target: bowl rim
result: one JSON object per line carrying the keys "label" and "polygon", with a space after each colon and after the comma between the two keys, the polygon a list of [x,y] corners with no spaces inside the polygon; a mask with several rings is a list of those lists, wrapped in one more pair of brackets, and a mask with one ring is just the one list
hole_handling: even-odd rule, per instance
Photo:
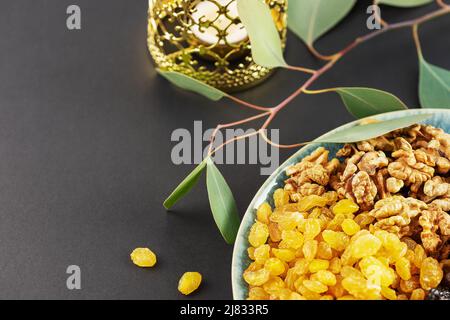
{"label": "bowl rim", "polygon": [[[245,212],[242,218],[238,231],[232,254],[231,272],[232,290],[233,299],[237,300],[241,299],[240,294],[240,288],[238,282],[242,280],[242,275],[238,274],[239,270],[238,254],[242,251],[245,244],[242,242],[243,236],[242,238],[243,233],[247,231],[246,222],[253,213],[256,203],[260,201],[266,189],[268,190],[269,185],[273,183],[284,169],[288,166],[293,159],[298,157],[306,148],[310,148],[313,144],[309,144],[300,148],[285,160],[264,182],[255,194]],[[431,108],[427,109],[410,109],[388,112],[366,117],[349,122],[339,126],[327,132],[315,139],[324,138],[334,133],[357,125],[362,121],[369,119],[381,119],[386,118],[393,119],[412,114],[433,114],[446,113],[450,115],[450,109]]]}

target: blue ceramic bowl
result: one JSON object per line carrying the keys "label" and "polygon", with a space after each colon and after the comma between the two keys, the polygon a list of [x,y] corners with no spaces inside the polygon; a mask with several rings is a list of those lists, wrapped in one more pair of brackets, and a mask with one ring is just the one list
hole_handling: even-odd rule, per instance
{"label": "blue ceramic bowl", "polygon": [[[272,195],[275,190],[284,186],[284,180],[287,178],[285,174],[285,169],[289,166],[296,163],[309,154],[319,146],[323,146],[330,150],[330,154],[333,155],[343,146],[336,144],[328,144],[324,143],[305,146],[299,150],[294,154],[275,171],[265,182],[256,194],[249,206],[244,216],[239,229],[233,252],[232,267],[232,282],[233,296],[235,300],[244,300],[248,295],[248,286],[245,282],[242,277],[243,272],[251,262],[247,254],[247,249],[249,245],[247,238],[250,229],[256,217],[256,208],[261,204],[266,201],[273,205]],[[423,123],[432,125],[443,129],[447,132],[450,132],[450,110],[442,109],[412,109],[408,110],[386,113],[371,117],[375,119],[386,120],[420,114],[432,114],[432,116]],[[347,124],[337,128],[322,136],[324,137],[335,132],[357,125],[359,120]]]}

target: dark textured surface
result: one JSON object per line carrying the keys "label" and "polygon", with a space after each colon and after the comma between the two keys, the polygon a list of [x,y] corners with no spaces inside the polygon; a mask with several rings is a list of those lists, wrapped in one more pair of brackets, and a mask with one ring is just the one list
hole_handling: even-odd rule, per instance
{"label": "dark textured surface", "polygon": [[[171,213],[166,214],[161,205],[163,199],[191,168],[172,165],[170,135],[175,128],[192,128],[194,120],[204,120],[204,127],[216,126],[217,122],[243,118],[253,113],[225,102],[214,103],[197,96],[177,90],[155,74],[146,49],[146,0],[79,0],[75,1],[57,0],[1,0],[0,27],[0,298],[52,298],[75,299],[98,298],[175,299],[181,297],[176,290],[178,278],[186,270],[202,271],[205,281],[201,290],[191,298],[204,299],[231,299],[230,269],[232,248],[222,241],[209,212],[206,193],[201,185]],[[316,88],[340,85],[364,85],[391,91],[412,106],[417,105],[417,58],[409,30],[401,30],[382,36],[356,49],[318,82]],[[273,127],[282,127],[281,137],[284,144],[307,140],[351,120],[336,95],[299,97],[274,121]],[[450,69],[448,34],[450,19],[442,18],[421,28],[425,57],[433,63]],[[265,84],[239,95],[246,99],[271,106],[294,90],[303,76],[280,70]],[[236,195],[239,209],[242,213],[265,178],[260,176],[258,167],[238,165],[221,167]],[[366,33],[364,12],[368,2],[360,2],[342,25],[316,44],[325,54],[335,51],[359,34]],[[158,266],[151,270],[138,269],[129,262],[129,253],[135,246],[150,246],[159,256]],[[289,63],[316,67],[320,64],[307,53],[300,41],[290,36],[286,56]],[[74,2],[82,7],[83,30],[71,32],[65,28],[66,7]],[[66,267],[72,264],[80,265],[82,272],[82,291],[66,290]],[[413,10],[384,9],[383,14],[387,20],[403,20],[431,10],[432,6]],[[293,151],[282,152],[283,160]]]}

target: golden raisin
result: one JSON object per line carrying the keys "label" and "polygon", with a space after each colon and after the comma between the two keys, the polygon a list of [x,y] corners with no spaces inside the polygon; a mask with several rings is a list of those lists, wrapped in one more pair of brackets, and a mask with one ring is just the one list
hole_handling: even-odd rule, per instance
{"label": "golden raisin", "polygon": [[333,206],[332,210],[335,215],[340,214],[352,214],[358,211],[359,210],[359,206],[351,200],[349,199],[343,199],[338,202]]}
{"label": "golden raisin", "polygon": [[249,284],[253,286],[260,286],[267,282],[269,280],[270,276],[270,272],[267,270],[265,268],[253,271],[246,270],[243,275],[244,280]]}
{"label": "golden raisin", "polygon": [[318,281],[312,280],[306,280],[304,281],[303,282],[303,286],[307,288],[309,290],[315,293],[323,293],[327,291],[328,291],[328,287],[322,283]]}
{"label": "golden raisin", "polygon": [[268,244],[264,244],[255,249],[253,254],[256,262],[262,265],[262,263],[263,265],[268,258],[269,260],[270,254],[270,247]]}
{"label": "golden raisin", "polygon": [[273,197],[275,205],[277,208],[289,203],[289,193],[284,190],[280,188],[280,189],[275,190]]}
{"label": "golden raisin", "polygon": [[424,290],[419,288],[420,289],[416,289],[411,293],[410,300],[424,300],[425,298],[425,292]]}
{"label": "golden raisin", "polygon": [[360,231],[360,227],[354,220],[350,219],[346,219],[342,222],[341,227],[342,229],[346,234],[351,236],[355,234],[359,231]]}
{"label": "golden raisin", "polygon": [[196,272],[185,272],[179,281],[178,288],[179,292],[180,292],[185,295],[188,295],[197,290],[201,283],[202,279],[202,277],[200,273]]}
{"label": "golden raisin", "polygon": [[397,296],[396,291],[388,287],[383,287],[382,286],[381,291],[382,296],[389,300],[397,300]]}
{"label": "golden raisin", "polygon": [[361,236],[352,243],[351,255],[356,258],[360,258],[368,256],[375,255],[380,248],[381,246],[381,242],[378,238],[373,235],[369,234]]}
{"label": "golden raisin", "polygon": [[318,245],[317,252],[317,256],[319,259],[323,259],[330,260],[333,258],[333,253],[332,249],[330,245],[324,241],[321,241]]}
{"label": "golden raisin", "polygon": [[335,258],[331,259],[329,269],[331,272],[335,274],[339,274],[341,271],[341,260],[337,257],[333,257]]}
{"label": "golden raisin", "polygon": [[318,259],[314,259],[310,262],[309,267],[309,271],[312,273],[319,272],[317,271],[329,269],[328,268],[329,266],[329,261],[327,260]]}
{"label": "golden raisin", "polygon": [[321,233],[321,225],[319,219],[307,219],[305,223],[305,227],[304,236],[305,240],[312,240]]}
{"label": "golden raisin", "polygon": [[417,268],[421,268],[422,263],[425,258],[426,258],[426,254],[424,249],[421,245],[417,245],[414,250],[414,264]]}
{"label": "golden raisin", "polygon": [[267,300],[269,299],[269,295],[267,294],[263,288],[259,287],[253,287],[249,289],[249,295],[248,300]]}
{"label": "golden raisin", "polygon": [[304,241],[304,237],[303,236],[300,232],[293,230],[285,231],[285,229],[282,233],[281,237],[282,239],[280,243],[279,244],[279,248],[287,248],[298,249],[302,247]]}
{"label": "golden raisin", "polygon": [[281,249],[273,248],[272,251],[273,255],[283,261],[288,262],[289,262],[295,259],[296,258],[295,253],[293,250],[289,249]]}
{"label": "golden raisin", "polygon": [[333,273],[327,270],[319,270],[318,272],[313,275],[315,280],[317,280],[324,284],[328,286],[332,286],[336,285],[337,282],[336,277]]}
{"label": "golden raisin", "polygon": [[270,205],[266,202],[265,202],[259,206],[257,210],[257,220],[265,224],[269,224],[269,218],[272,213],[272,209]]}
{"label": "golden raisin", "polygon": [[277,294],[284,288],[285,288],[285,284],[283,280],[279,277],[278,278],[277,276],[272,278],[263,285],[263,289],[268,293],[272,295]]}
{"label": "golden raisin", "polygon": [[400,278],[404,280],[408,280],[411,278],[411,274],[410,270],[411,266],[410,267],[410,262],[407,258],[403,257],[399,259],[398,259],[395,264],[396,271]]}
{"label": "golden raisin", "polygon": [[250,232],[248,238],[249,243],[254,247],[258,247],[266,243],[267,239],[269,235],[269,231],[268,226],[258,221],[256,221],[252,226],[250,230]]}
{"label": "golden raisin", "polygon": [[443,277],[443,271],[440,267],[439,263],[435,258],[429,257],[423,260],[420,270],[420,283],[422,288],[426,290],[432,289],[438,286],[441,281]]}
{"label": "golden raisin", "polygon": [[332,248],[339,251],[343,251],[347,246],[349,242],[349,238],[345,233],[341,232],[337,232],[330,230],[326,230],[322,232],[322,236],[325,242],[327,242],[331,247]]}
{"label": "golden raisin", "polygon": [[302,250],[304,256],[306,260],[310,260],[314,259],[317,253],[318,249],[318,242],[315,240],[307,240],[304,244]]}
{"label": "golden raisin", "polygon": [[284,273],[285,269],[284,263],[281,260],[277,258],[270,258],[265,262],[264,267],[265,269],[269,271],[271,275],[276,276],[280,275],[280,274]]}
{"label": "golden raisin", "polygon": [[298,211],[302,212],[306,212],[314,208],[315,207],[323,207],[328,204],[327,203],[327,199],[323,197],[315,195],[308,195],[310,196],[303,197],[298,203]]}
{"label": "golden raisin", "polygon": [[152,267],[156,264],[157,260],[156,255],[150,249],[146,248],[137,248],[133,250],[133,251],[130,255],[131,259],[135,265],[139,266],[140,267]]}

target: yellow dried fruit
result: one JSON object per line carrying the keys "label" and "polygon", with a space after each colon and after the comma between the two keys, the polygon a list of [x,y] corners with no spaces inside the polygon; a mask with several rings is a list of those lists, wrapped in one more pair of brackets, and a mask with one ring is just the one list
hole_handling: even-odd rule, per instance
{"label": "yellow dried fruit", "polygon": [[156,264],[157,260],[156,255],[148,248],[135,248],[130,255],[131,259],[135,265],[139,266],[140,267],[152,267]]}
{"label": "yellow dried fruit", "polygon": [[318,259],[314,259],[310,262],[309,267],[309,271],[312,273],[319,272],[317,271],[329,269],[328,268],[329,266],[329,261],[327,260]]}
{"label": "yellow dried fruit", "polygon": [[337,282],[336,277],[333,273],[327,270],[321,270],[317,271],[313,276],[314,276],[314,280],[317,280],[324,284],[328,286],[335,286]]}
{"label": "yellow dried fruit", "polygon": [[261,265],[265,263],[268,258],[269,260],[270,254],[270,246],[267,244],[260,246],[254,250],[254,260]]}
{"label": "yellow dried fruit", "polygon": [[396,291],[388,287],[383,287],[382,286],[381,291],[382,296],[389,300],[397,300],[397,296]]}
{"label": "yellow dried fruit", "polygon": [[284,262],[277,258],[270,258],[265,262],[264,267],[265,269],[269,271],[271,275],[276,276],[277,276],[285,272],[285,267]]}
{"label": "yellow dried fruit", "polygon": [[249,233],[248,240],[251,245],[256,248],[266,243],[267,239],[269,235],[269,230],[267,225],[262,223],[258,221],[256,221],[252,226]]}
{"label": "yellow dried fruit", "polygon": [[405,280],[409,280],[411,277],[411,273],[410,271],[411,267],[410,262],[407,258],[403,257],[396,261],[395,266],[397,274],[399,275],[401,279]]}
{"label": "yellow dried fruit", "polygon": [[246,270],[243,275],[244,280],[250,285],[255,286],[260,286],[267,282],[269,280],[270,276],[270,272],[267,270],[265,268],[253,271]]}
{"label": "yellow dried fruit", "polygon": [[340,275],[345,278],[351,277],[356,278],[364,278],[364,275],[357,269],[353,267],[349,266],[342,266],[341,270]]}
{"label": "yellow dried fruit", "polygon": [[[312,291],[305,286],[304,285],[300,285],[297,290],[298,290],[299,293],[307,299],[310,300],[320,300],[321,296],[319,293]],[[306,280],[304,281],[309,281],[307,280]]]}
{"label": "yellow dried fruit", "polygon": [[352,243],[351,254],[353,257],[358,258],[362,258],[368,256],[375,255],[378,251],[380,248],[382,244],[380,240],[375,236],[370,234],[366,234],[368,235],[363,235],[359,237]]}
{"label": "yellow dried fruit", "polygon": [[305,240],[311,240],[313,239],[320,234],[321,230],[321,224],[319,219],[310,219],[310,218],[305,221],[305,226],[304,236]]}
{"label": "yellow dried fruit", "polygon": [[411,293],[410,300],[424,300],[426,294],[424,290],[419,288],[420,289],[416,289]]}
{"label": "yellow dried fruit", "polygon": [[441,269],[437,260],[431,257],[423,259],[420,271],[420,284],[423,289],[428,290],[432,289],[437,287],[441,281],[443,277],[443,270]]}
{"label": "yellow dried fruit", "polygon": [[296,256],[294,251],[290,249],[281,249],[273,248],[272,251],[273,255],[281,260],[285,262],[289,262],[295,259],[296,257]]}
{"label": "yellow dried fruit", "polygon": [[426,253],[424,249],[421,245],[417,245],[414,250],[414,264],[417,268],[421,268],[421,267],[423,261],[426,257]]}
{"label": "yellow dried fruit", "polygon": [[257,220],[265,224],[269,224],[269,218],[272,213],[272,209],[270,205],[266,202],[265,202],[259,206],[257,210]]}
{"label": "yellow dried fruit", "polygon": [[309,261],[305,259],[301,259],[297,260],[294,266],[295,273],[298,275],[303,275],[307,273],[309,269]]}
{"label": "yellow dried fruit", "polygon": [[345,249],[349,243],[349,238],[345,233],[341,232],[337,232],[330,230],[325,230],[322,232],[322,236],[325,242],[327,242],[331,247],[332,248],[336,250],[341,251],[345,250]]}
{"label": "yellow dried fruit", "polygon": [[270,222],[268,227],[269,231],[270,240],[273,242],[277,242],[281,241],[281,231],[279,228],[277,223]]}
{"label": "yellow dried fruit", "polygon": [[342,222],[341,227],[342,229],[346,234],[351,236],[355,234],[359,231],[360,231],[360,227],[354,220],[350,219],[346,219]]}
{"label": "yellow dried fruit", "polygon": [[369,256],[362,259],[361,260],[358,265],[359,265],[361,271],[367,279],[371,278],[371,280],[378,284],[383,286],[388,287],[395,281],[395,274],[394,270],[385,265],[381,261],[374,257]]}
{"label": "yellow dried fruit", "polygon": [[289,203],[289,193],[285,191],[286,190],[280,188],[280,189],[275,190],[273,197],[274,201],[275,207],[280,207]]}
{"label": "yellow dried fruit", "polygon": [[347,277],[342,280],[342,286],[353,296],[359,299],[377,300],[381,298],[381,288],[374,286],[369,285],[366,279],[359,277]]}
{"label": "yellow dried fruit", "polygon": [[333,257],[335,258],[331,259],[329,269],[332,273],[337,274],[339,274],[341,271],[341,266],[342,268],[341,260],[337,257]]}
{"label": "yellow dried fruit", "polygon": [[304,241],[304,237],[303,236],[300,232],[293,230],[286,231],[284,230],[283,229],[281,237],[282,239],[280,243],[279,244],[279,248],[287,248],[298,249],[302,247]]}
{"label": "yellow dried fruit", "polygon": [[279,277],[273,277],[263,285],[263,289],[268,293],[271,295],[275,295],[279,293],[280,293],[281,290],[285,288],[285,284],[283,280]]}
{"label": "yellow dried fruit", "polygon": [[362,214],[358,214],[354,219],[354,221],[362,228],[364,228],[368,225],[372,223],[375,219],[375,218],[367,213],[360,213]]}
{"label": "yellow dried fruit", "polygon": [[248,257],[252,260],[255,260],[254,253],[255,252],[255,248],[253,247],[249,247],[247,250]]}
{"label": "yellow dried fruit", "polygon": [[259,287],[253,287],[249,289],[249,295],[248,300],[267,300],[269,299],[269,295],[267,294],[263,288]]}
{"label": "yellow dried fruit", "polygon": [[417,276],[413,276],[408,280],[400,280],[400,288],[403,293],[410,293],[414,290],[420,287],[419,277]]}
{"label": "yellow dried fruit", "polygon": [[304,244],[302,250],[304,257],[306,260],[310,260],[314,259],[317,253],[318,249],[318,242],[315,240],[307,240]]}
{"label": "yellow dried fruit", "polygon": [[302,212],[306,212],[314,208],[315,207],[323,207],[328,204],[326,203],[328,202],[326,198],[320,196],[314,195],[308,195],[310,196],[303,197],[298,203],[298,211]]}
{"label": "yellow dried fruit", "polygon": [[352,214],[358,211],[359,210],[359,206],[351,200],[349,199],[343,199],[338,202],[333,206],[332,210],[335,215],[340,214]]}
{"label": "yellow dried fruit", "polygon": [[322,283],[318,281],[310,280],[306,280],[304,281],[303,282],[303,286],[307,288],[309,290],[315,293],[323,293],[327,291],[328,291],[328,287]]}
{"label": "yellow dried fruit", "polygon": [[185,295],[189,295],[190,294],[199,288],[200,284],[201,284],[202,278],[201,274],[197,272],[185,272],[179,281],[178,288],[179,292]]}
{"label": "yellow dried fruit", "polygon": [[322,259],[331,260],[333,257],[333,253],[332,249],[330,245],[324,241],[322,241],[318,244],[317,253],[317,258]]}

